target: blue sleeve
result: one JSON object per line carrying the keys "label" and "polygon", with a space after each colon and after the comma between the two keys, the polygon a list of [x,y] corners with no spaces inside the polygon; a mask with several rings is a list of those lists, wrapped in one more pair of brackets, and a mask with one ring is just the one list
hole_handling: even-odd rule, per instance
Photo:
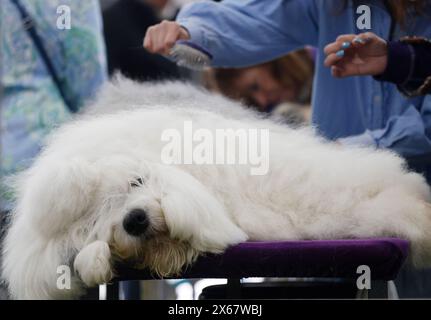
{"label": "blue sleeve", "polygon": [[398,153],[407,158],[420,156],[431,153],[431,96],[427,96],[423,102],[420,110],[411,105],[401,115],[390,117],[384,128],[376,130],[367,130],[364,134],[344,138],[339,142],[349,145],[349,144],[374,146],[378,148],[388,148]]}
{"label": "blue sleeve", "polygon": [[336,140],[343,145],[352,146],[360,146],[367,147],[372,146],[377,147],[377,145],[376,141],[373,136],[371,131],[367,130],[364,133],[357,135],[345,137],[346,138],[340,138]]}
{"label": "blue sleeve", "polygon": [[209,51],[213,56],[213,65],[220,67],[241,67],[265,62],[286,54],[290,51],[308,45],[317,45],[318,33],[318,9],[315,0],[273,0],[269,1],[255,0],[226,0],[219,3],[208,1],[203,1],[185,6],[180,12],[177,18],[177,22],[189,31],[192,41]]}
{"label": "blue sleeve", "polygon": [[431,152],[431,142],[430,138],[431,122],[431,96],[427,96],[423,101],[421,109],[417,109],[412,105],[404,111],[405,112],[398,116],[390,118],[384,129],[379,130],[375,133],[374,137],[379,148],[389,148],[397,152],[407,158],[411,157],[420,156]]}

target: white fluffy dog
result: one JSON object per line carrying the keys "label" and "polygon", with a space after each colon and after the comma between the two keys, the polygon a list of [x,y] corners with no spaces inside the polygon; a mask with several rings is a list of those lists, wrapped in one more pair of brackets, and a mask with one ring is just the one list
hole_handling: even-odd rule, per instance
{"label": "white fluffy dog", "polygon": [[[323,239],[389,236],[397,236],[411,241],[413,262],[417,265],[429,265],[431,261],[431,227],[430,190],[422,176],[406,170],[404,161],[393,153],[362,148],[348,148],[324,141],[305,129],[294,130],[263,119],[236,103],[185,84],[176,83],[158,84],[138,84],[123,79],[114,84],[110,84],[101,92],[99,100],[87,115],[82,115],[56,131],[32,167],[16,179],[17,203],[4,245],[3,275],[13,297],[22,299],[71,298],[79,296],[85,287],[107,282],[115,275],[114,262],[120,260],[142,267],[147,267],[160,276],[177,274],[204,252],[221,253],[229,246],[248,240]],[[269,156],[268,173],[261,175],[250,175],[250,165],[238,164],[163,164],[161,152],[166,143],[161,138],[164,129],[177,129],[182,132],[185,121],[192,121],[195,128],[218,129],[269,129]],[[72,270],[71,289],[57,288],[57,267],[68,264]]]}

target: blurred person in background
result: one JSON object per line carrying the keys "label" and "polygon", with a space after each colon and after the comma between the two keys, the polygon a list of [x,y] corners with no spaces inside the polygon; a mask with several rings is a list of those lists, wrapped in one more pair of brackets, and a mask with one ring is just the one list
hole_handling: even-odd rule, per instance
{"label": "blurred person in background", "polygon": [[209,75],[209,87],[219,91],[223,94],[235,100],[240,100],[245,104],[270,115],[275,115],[285,122],[289,124],[297,125],[309,123],[312,85],[314,69],[314,51],[310,48],[298,50],[280,58],[259,65],[243,68],[216,68],[211,71]]}
{"label": "blurred person in background", "polygon": [[[6,188],[5,177],[17,173],[29,166],[40,150],[45,138],[54,128],[68,120],[88,102],[107,78],[105,50],[102,32],[102,22],[98,0],[2,0],[0,7],[0,86],[1,90],[0,111],[0,217],[4,220],[13,203],[13,194]],[[70,14],[70,25],[62,23],[66,14]],[[0,297],[5,298],[4,291]]]}

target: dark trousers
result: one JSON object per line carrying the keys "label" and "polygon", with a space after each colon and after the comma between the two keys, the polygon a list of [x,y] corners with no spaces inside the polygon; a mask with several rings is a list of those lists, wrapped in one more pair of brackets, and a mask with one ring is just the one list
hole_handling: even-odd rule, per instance
{"label": "dark trousers", "polygon": [[412,269],[406,264],[399,273],[395,282],[400,299],[428,298],[427,299],[431,298],[431,269],[417,270]]}

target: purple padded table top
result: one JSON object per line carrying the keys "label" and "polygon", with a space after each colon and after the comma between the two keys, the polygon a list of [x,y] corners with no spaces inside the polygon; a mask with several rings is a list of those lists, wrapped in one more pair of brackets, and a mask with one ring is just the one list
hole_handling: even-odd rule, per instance
{"label": "purple padded table top", "polygon": [[[329,277],[346,278],[355,278],[359,276],[356,272],[358,266],[365,265],[370,267],[372,280],[393,280],[404,262],[408,254],[409,243],[404,240],[393,238],[377,238],[373,239],[331,240],[314,240],[271,242],[245,242],[229,248],[221,255],[208,254],[199,258],[195,263],[176,278],[234,278],[257,277],[308,277],[325,278]],[[125,266],[117,265],[116,269],[118,276],[117,280],[157,279],[146,270],[131,269]]]}

